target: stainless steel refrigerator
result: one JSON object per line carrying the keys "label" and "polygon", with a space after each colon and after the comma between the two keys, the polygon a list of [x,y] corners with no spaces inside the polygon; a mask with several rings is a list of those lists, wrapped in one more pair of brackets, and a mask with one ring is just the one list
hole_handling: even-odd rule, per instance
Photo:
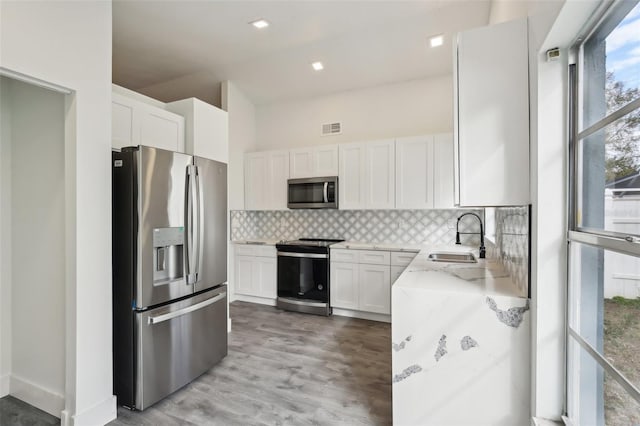
{"label": "stainless steel refrigerator", "polygon": [[112,153],[113,205],[113,345],[114,391],[120,404],[133,409],[143,410],[191,381],[208,370],[227,354],[227,251],[226,231],[227,199],[227,165],[220,162],[140,145]]}

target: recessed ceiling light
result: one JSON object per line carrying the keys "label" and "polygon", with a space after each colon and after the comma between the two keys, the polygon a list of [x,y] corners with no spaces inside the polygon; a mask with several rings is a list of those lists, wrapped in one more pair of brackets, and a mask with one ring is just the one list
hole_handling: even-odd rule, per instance
{"label": "recessed ceiling light", "polygon": [[324,67],[322,63],[318,61],[311,64],[314,70],[319,71],[323,69]]}
{"label": "recessed ceiling light", "polygon": [[437,47],[443,45],[443,35],[438,35],[430,38],[430,46],[433,47]]}
{"label": "recessed ceiling light", "polygon": [[263,19],[260,19],[250,22],[250,24],[259,29],[265,28],[269,26],[269,22]]}

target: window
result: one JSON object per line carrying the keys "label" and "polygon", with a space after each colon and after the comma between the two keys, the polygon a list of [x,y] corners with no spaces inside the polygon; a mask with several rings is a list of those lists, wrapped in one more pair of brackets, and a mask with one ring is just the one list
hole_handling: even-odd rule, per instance
{"label": "window", "polygon": [[571,87],[570,100],[571,200],[568,303],[567,415],[575,425],[621,425],[640,424],[640,282],[640,5],[637,0],[621,0],[612,3],[574,48],[575,63],[570,68]]}

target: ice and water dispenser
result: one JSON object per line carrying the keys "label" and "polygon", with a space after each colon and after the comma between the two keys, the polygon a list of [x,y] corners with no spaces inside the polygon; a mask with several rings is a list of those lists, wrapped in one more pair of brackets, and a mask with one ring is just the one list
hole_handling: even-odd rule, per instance
{"label": "ice and water dispenser", "polygon": [[161,285],[170,283],[176,280],[183,279],[184,275],[183,262],[184,238],[184,227],[170,227],[168,228],[155,228],[153,231],[153,258],[154,272],[153,279],[154,285]]}

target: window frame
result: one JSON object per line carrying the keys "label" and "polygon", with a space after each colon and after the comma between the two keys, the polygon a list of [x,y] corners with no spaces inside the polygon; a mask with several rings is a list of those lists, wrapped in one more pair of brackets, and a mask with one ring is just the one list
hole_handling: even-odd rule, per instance
{"label": "window frame", "polygon": [[573,375],[572,355],[569,350],[572,341],[583,350],[639,404],[640,404],[640,389],[623,376],[602,354],[581,336],[579,331],[573,329],[569,318],[576,300],[572,298],[572,243],[577,243],[605,250],[640,258],[640,235],[635,235],[581,226],[578,219],[581,210],[580,199],[582,179],[582,169],[580,144],[583,139],[603,129],[608,125],[630,113],[640,109],[640,97],[609,113],[584,129],[580,130],[584,71],[585,44],[604,32],[608,35],[638,3],[618,0],[603,3],[594,14],[569,51],[568,88],[568,118],[568,162],[567,166],[568,176],[567,182],[568,186],[567,257],[567,308],[565,322],[565,374],[565,409],[568,410],[572,403],[568,384]]}

